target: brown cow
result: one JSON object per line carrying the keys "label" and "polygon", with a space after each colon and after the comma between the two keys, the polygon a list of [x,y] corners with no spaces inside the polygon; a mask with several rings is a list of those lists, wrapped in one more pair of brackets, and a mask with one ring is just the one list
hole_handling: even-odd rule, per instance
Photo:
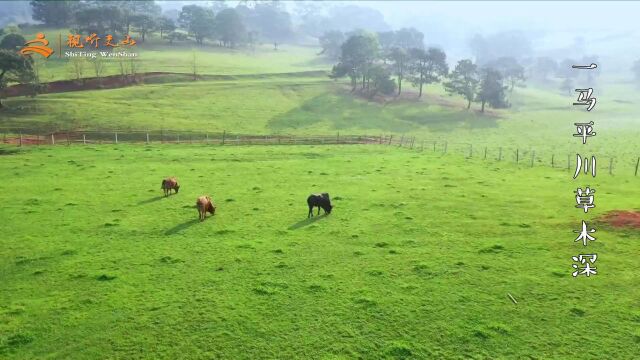
{"label": "brown cow", "polygon": [[169,195],[172,189],[174,190],[176,194],[178,193],[180,186],[178,183],[177,179],[175,177],[171,177],[163,180],[161,185],[161,189],[163,189],[165,197]]}
{"label": "brown cow", "polygon": [[200,221],[204,221],[206,216],[206,211],[210,212],[213,216],[215,213],[216,207],[209,196],[201,196],[197,198],[196,205],[198,209],[199,215],[199,219]]}

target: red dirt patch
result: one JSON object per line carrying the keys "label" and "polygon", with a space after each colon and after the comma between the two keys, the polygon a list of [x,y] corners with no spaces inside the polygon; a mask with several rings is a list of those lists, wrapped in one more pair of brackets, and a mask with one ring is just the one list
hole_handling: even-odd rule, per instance
{"label": "red dirt patch", "polygon": [[640,212],[636,211],[629,211],[616,210],[609,212],[600,218],[599,220],[612,226],[618,228],[626,227],[631,228],[640,229]]}

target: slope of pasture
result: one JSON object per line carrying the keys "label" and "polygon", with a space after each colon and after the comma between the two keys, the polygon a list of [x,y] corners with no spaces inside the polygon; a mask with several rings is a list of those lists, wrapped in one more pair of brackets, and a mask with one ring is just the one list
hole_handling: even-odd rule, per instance
{"label": "slope of pasture", "polygon": [[[139,53],[136,64],[137,72],[166,72],[193,73],[194,55],[197,74],[222,74],[226,75],[276,73],[318,70],[329,70],[331,65],[317,55],[319,48],[293,45],[280,45],[276,51],[270,43],[257,46],[252,50],[247,48],[231,49],[209,45],[199,46],[192,42],[182,42],[170,44],[158,37],[153,37],[144,42],[139,41],[137,45],[123,50]],[[85,47],[81,49],[70,49],[63,45],[69,32],[56,29],[41,29],[37,27],[25,30],[24,38],[33,39],[36,33],[42,31],[46,36],[55,52],[47,59],[36,58],[40,74],[40,81],[45,82],[77,78],[71,59],[64,56],[65,51],[111,51],[111,49]],[[102,75],[117,75],[121,73],[121,62],[126,68],[130,66],[128,60],[104,58],[102,62]],[[87,59],[83,67],[82,77],[96,77],[94,64],[95,60]],[[63,47],[60,53],[58,46],[58,34],[62,35]],[[123,51],[120,47],[114,51]]]}
{"label": "slope of pasture", "polygon": [[417,136],[421,139],[471,144],[480,152],[485,145],[495,152],[500,147],[511,147],[507,156],[512,157],[516,146],[525,151],[533,151],[546,162],[550,162],[552,154],[566,162],[566,155],[582,148],[581,140],[572,136],[576,131],[574,123],[594,121],[597,135],[582,149],[634,163],[639,151],[637,144],[637,117],[640,113],[635,105],[630,85],[610,85],[592,113],[573,106],[571,95],[537,88],[517,89],[508,95],[513,106],[509,109],[494,110],[489,108],[485,114],[478,113],[478,103],[467,111],[465,102],[457,96],[448,96],[439,85],[428,86],[421,101],[408,87],[402,97],[384,102],[366,100],[355,96],[341,85],[323,77],[304,77],[282,74],[247,77],[233,81],[204,81],[146,85],[119,89],[52,94],[29,98],[10,98],[0,113],[0,127],[26,128],[41,131],[84,129],[88,130],[105,129],[162,129],[265,134],[278,133],[303,134],[340,132],[377,135],[393,133],[398,135]]}
{"label": "slope of pasture", "polygon": [[[602,225],[587,250],[573,240],[581,219],[590,220],[610,210],[635,208],[640,192],[633,177],[600,175],[589,182],[597,191],[597,207],[586,215],[574,207],[572,191],[579,185],[566,170],[522,166],[380,146],[256,146],[252,147],[186,146],[107,146],[97,147],[2,148],[0,171],[12,179],[0,183],[3,198],[0,267],[0,357],[6,359],[41,358],[364,358],[538,358],[631,359],[637,355],[640,321],[637,258],[640,248],[637,231],[614,231]],[[330,215],[307,220],[306,195],[325,190],[332,195],[336,210]],[[571,278],[571,255],[597,252],[598,275],[591,278]],[[216,214],[200,224],[194,205],[195,197],[208,192],[219,206]],[[179,194],[162,198],[160,180],[169,175],[179,176],[182,186]],[[508,292],[519,301],[511,303]]]}

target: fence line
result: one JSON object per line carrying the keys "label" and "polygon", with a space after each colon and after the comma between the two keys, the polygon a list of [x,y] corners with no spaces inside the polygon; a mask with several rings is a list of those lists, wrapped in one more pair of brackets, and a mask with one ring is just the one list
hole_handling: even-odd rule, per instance
{"label": "fence line", "polygon": [[[477,158],[486,161],[508,161],[520,166],[549,166],[556,169],[561,168],[562,151],[545,153],[533,149],[513,148],[498,146],[492,148],[484,145],[484,151],[474,151],[474,144],[462,142],[450,142],[446,140],[430,139],[418,139],[414,137],[387,135],[349,135],[338,133],[331,135],[284,135],[280,134],[258,135],[225,132],[216,132],[160,130],[147,130],[71,131],[41,133],[26,129],[15,129],[13,130],[2,130],[1,143],[19,146],[47,145],[66,146],[75,145],[136,143],[141,144],[161,143],[222,145],[227,146],[252,145],[344,145],[368,144],[382,146],[395,146],[421,152],[427,151],[431,152],[430,148],[425,149],[425,143],[432,143],[432,151],[440,156],[457,153],[467,159]],[[617,168],[630,168],[629,173],[633,172],[634,176],[638,176],[640,165],[640,157],[626,158],[610,155],[603,158],[608,161],[608,170],[606,165],[598,169],[613,175]],[[569,171],[576,166],[575,153],[568,153],[566,170]],[[598,164],[607,164],[603,160]],[[525,160],[528,155],[531,161]]]}

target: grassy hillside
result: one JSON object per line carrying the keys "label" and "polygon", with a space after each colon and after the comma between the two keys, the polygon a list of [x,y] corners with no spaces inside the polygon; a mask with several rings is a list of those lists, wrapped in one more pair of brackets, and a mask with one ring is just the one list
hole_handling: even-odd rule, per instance
{"label": "grassy hillside", "polygon": [[589,139],[587,150],[626,161],[635,161],[638,151],[635,132],[628,130],[636,128],[636,116],[640,113],[634,105],[632,87],[621,85],[608,88],[591,114],[572,105],[572,96],[536,88],[516,89],[509,97],[513,106],[509,109],[496,110],[490,109],[484,114],[479,113],[475,103],[469,111],[461,98],[447,95],[440,85],[428,86],[422,100],[418,100],[415,93],[408,91],[400,98],[382,103],[363,99],[350,93],[342,82],[334,82],[325,77],[302,77],[292,74],[247,76],[233,80],[186,82],[147,85],[118,89],[75,92],[42,95],[35,99],[22,97],[8,99],[0,115],[0,127],[23,128],[44,132],[57,130],[136,129],[157,129],[219,131],[259,134],[283,133],[298,134],[345,132],[363,134],[405,134],[429,141],[446,141],[464,146],[471,144],[478,150],[486,146],[496,151],[500,147],[533,151],[550,163],[552,153],[563,157],[579,148],[580,140],[572,136],[576,131],[573,123],[595,121],[596,137]]}
{"label": "grassy hillside", "polygon": [[[635,233],[598,226],[597,239],[586,249],[599,255],[597,277],[572,279],[570,257],[585,250],[573,240],[580,220],[596,217],[610,210],[636,208],[640,192],[631,177],[599,175],[590,185],[598,190],[598,207],[586,216],[571,204],[576,185],[564,170],[488,162],[380,146],[262,147],[157,146],[48,147],[23,149],[3,148],[0,171],[13,179],[0,183],[2,230],[0,260],[0,357],[7,359],[55,357],[112,358],[272,358],[571,358],[579,350],[582,358],[633,358],[640,340],[636,260],[640,247]],[[327,190],[335,202],[334,214],[306,220],[306,195]],[[217,215],[199,224],[194,206],[195,197],[208,192],[219,206]],[[183,183],[179,194],[166,198],[161,197],[160,179],[173,174]],[[507,292],[517,298],[517,306],[508,299]]]}
{"label": "grassy hillside", "polygon": [[[156,36],[150,38],[144,43],[138,39],[138,44],[127,49],[139,53],[137,65],[139,72],[166,72],[193,73],[194,54],[197,74],[251,74],[276,73],[330,69],[331,65],[316,55],[320,50],[315,47],[306,47],[286,45],[280,45],[277,51],[273,49],[273,44],[264,44],[256,46],[253,50],[247,48],[237,49],[227,49],[209,45],[199,46],[191,42],[179,42],[172,45]],[[65,30],[33,27],[25,30],[24,37],[30,39],[34,38],[36,33],[43,32],[46,36],[55,52],[52,56],[45,61],[39,61],[42,82],[46,82],[66,79],[74,79],[76,75],[68,58],[59,58],[58,38],[61,34],[63,43],[62,52],[73,50],[66,47],[65,42],[69,32]],[[115,75],[120,74],[120,61],[116,59],[104,59],[104,75]],[[96,76],[92,60],[87,60],[83,72],[83,77],[91,77]],[[104,48],[97,49],[85,47],[81,51],[104,51]]]}

